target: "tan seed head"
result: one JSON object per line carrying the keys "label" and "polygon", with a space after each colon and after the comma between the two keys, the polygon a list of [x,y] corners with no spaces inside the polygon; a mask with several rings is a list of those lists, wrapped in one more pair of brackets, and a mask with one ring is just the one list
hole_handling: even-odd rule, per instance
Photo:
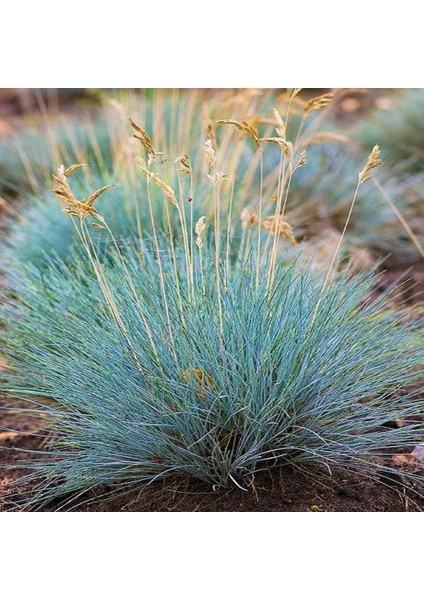
{"label": "tan seed head", "polygon": [[84,166],[83,164],[75,164],[65,169],[63,165],[58,168],[56,173],[53,177],[56,183],[56,187],[53,191],[64,205],[64,212],[70,215],[84,219],[89,215],[103,222],[103,218],[99,214],[95,208],[94,203],[97,198],[106,191],[115,186],[113,184],[105,186],[97,190],[82,200],[78,200],[73,193],[67,179],[72,173]]}
{"label": "tan seed head", "polygon": [[243,120],[240,122],[230,119],[224,119],[222,120],[218,120],[217,123],[236,126],[235,127],[244,133],[250,136],[258,147],[260,147],[260,143],[258,129],[252,125],[252,124],[245,120]]}
{"label": "tan seed head", "polygon": [[215,169],[216,165],[216,158],[215,151],[213,147],[212,141],[213,140],[209,139],[204,143],[204,146],[205,158],[208,169],[212,171]]}
{"label": "tan seed head", "polygon": [[157,187],[159,187],[163,192],[167,200],[169,200],[173,205],[177,205],[177,201],[176,198],[175,193],[172,187],[167,184],[154,173],[150,171],[145,162],[141,159],[139,163],[140,168],[147,176],[148,182],[153,181]]}
{"label": "tan seed head", "polygon": [[134,137],[139,140],[141,144],[148,154],[150,156],[156,159],[160,153],[155,150],[152,140],[145,130],[139,125],[130,117],[129,122],[133,129],[137,132]]}
{"label": "tan seed head", "polygon": [[361,184],[368,180],[371,176],[367,174],[372,170],[382,164],[382,162],[379,158],[380,154],[380,147],[377,145],[375,145],[372,150],[369,156],[366,164],[363,169],[359,174],[359,183]]}
{"label": "tan seed head", "polygon": [[313,98],[307,101],[305,105],[304,110],[305,115],[307,115],[311,112],[322,109],[323,108],[332,102],[333,98],[333,93],[326,93],[319,96]]}
{"label": "tan seed head", "polygon": [[187,154],[183,154],[174,161],[174,163],[180,163],[181,167],[180,165],[179,171],[183,173],[188,175],[192,173],[191,166],[189,157]]}
{"label": "tan seed head", "polygon": [[196,244],[200,251],[201,250],[204,244],[204,240],[207,228],[206,217],[207,216],[202,216],[197,222],[195,227],[196,239]]}
{"label": "tan seed head", "polygon": [[283,120],[279,112],[276,108],[272,108],[272,112],[274,116],[276,124],[276,131],[279,137],[283,139],[284,141],[286,138],[286,128]]}
{"label": "tan seed head", "polygon": [[291,225],[280,215],[274,215],[269,217],[262,219],[261,223],[262,227],[268,231],[272,234],[278,237],[282,237],[287,240],[294,245],[297,246],[298,244],[293,233]]}
{"label": "tan seed head", "polygon": [[262,138],[259,140],[268,143],[272,143],[278,145],[283,154],[291,161],[293,157],[293,147],[291,142],[281,138],[273,137],[268,138]]}

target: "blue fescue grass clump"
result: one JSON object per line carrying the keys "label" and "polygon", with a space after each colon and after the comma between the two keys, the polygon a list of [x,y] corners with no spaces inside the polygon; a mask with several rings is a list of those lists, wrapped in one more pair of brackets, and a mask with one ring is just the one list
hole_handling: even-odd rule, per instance
{"label": "blue fescue grass clump", "polygon": [[378,140],[382,148],[382,158],[387,164],[398,165],[403,164],[405,170],[413,172],[422,172],[424,165],[424,125],[423,121],[424,103],[424,89],[403,89],[389,96],[387,100],[389,104],[387,108],[377,108],[359,122],[352,132],[352,136],[364,147],[368,147],[374,140]]}
{"label": "blue fescue grass clump", "polygon": [[[5,219],[7,234],[0,241],[0,270],[7,280],[14,280],[18,277],[25,278],[24,270],[20,269],[21,265],[32,265],[41,270],[48,270],[52,255],[64,265],[86,257],[77,226],[64,212],[53,192],[44,192],[30,197],[20,205],[18,214]],[[103,172],[91,173],[87,176],[81,172],[80,177],[73,184],[76,193],[81,197],[86,197],[94,190],[118,180],[119,184],[99,198],[96,202],[118,245],[123,247],[130,242],[140,247],[152,246],[152,217],[159,237],[169,240],[170,234],[178,243],[181,239],[181,227],[175,218],[175,208],[165,206],[160,190],[152,187],[149,192],[151,200],[151,213],[147,205],[147,183],[140,178],[135,184],[113,172]],[[209,187],[199,184],[196,190],[195,203],[184,202],[183,208],[187,221],[196,222],[211,203],[211,193]],[[113,245],[109,233],[103,229],[92,229],[90,237],[100,256],[106,254]]]}
{"label": "blue fescue grass clump", "polygon": [[[331,234],[339,235],[342,230],[355,187],[357,176],[363,157],[357,157],[348,146],[337,144],[308,147],[306,167],[295,172],[288,186],[286,208],[287,217],[294,229],[297,240],[309,244],[320,243]],[[372,182],[366,184],[356,205],[344,243],[344,257],[355,256],[356,249],[365,249],[370,255],[370,262],[389,255],[392,261],[402,263],[418,259],[423,252],[419,248],[424,221],[420,206],[424,187],[423,175],[408,175],[397,169],[393,168],[382,172],[380,180],[385,191],[405,221],[412,225],[418,239],[418,244],[413,242],[410,232],[405,230],[396,213]],[[11,264],[30,261],[41,266],[49,255],[54,254],[66,262],[74,254],[79,242],[74,226],[62,211],[52,192],[44,190],[29,196],[19,208],[19,217],[8,221],[9,235],[0,245],[2,262]],[[151,236],[151,222],[146,181],[137,169],[136,156],[132,155],[129,164],[81,170],[71,183],[79,197],[87,196],[94,189],[116,182],[116,187],[98,200],[98,205],[118,241],[139,240]],[[258,197],[264,196],[264,216],[275,209],[275,203],[269,200],[273,197],[275,181],[270,177],[269,189],[266,184],[263,190],[255,179],[246,186],[242,176],[234,174],[234,181],[227,182],[225,209],[231,208],[232,228],[240,223],[240,216],[245,206],[251,207],[257,211]],[[191,158],[195,164],[191,184],[185,181],[181,200],[187,220],[197,221],[202,214],[211,215],[213,201],[211,189],[204,180],[203,149]],[[167,233],[170,224],[161,191],[151,186],[150,193],[155,221],[159,231]],[[278,172],[281,152],[271,145],[262,152],[263,170],[266,177]],[[178,189],[173,160],[169,160],[154,167],[163,177]],[[247,150],[239,156],[238,171],[244,174],[246,161],[253,160],[252,148],[247,144]],[[109,245],[109,237],[98,228],[95,237],[100,247]],[[167,207],[173,223],[174,207]],[[232,198],[228,193],[233,185]]]}
{"label": "blue fescue grass clump", "polygon": [[[124,90],[104,91],[101,95],[103,102],[101,108],[90,112],[82,111],[77,115],[33,115],[26,119],[25,127],[6,139],[0,141],[0,189],[2,194],[7,193],[23,195],[33,192],[44,191],[51,175],[61,163],[70,164],[81,162],[89,165],[92,170],[102,171],[109,170],[113,164],[125,161],[126,155],[122,151],[129,135],[127,119],[130,115],[140,122],[160,143],[160,150],[177,155],[183,151],[192,154],[197,153],[202,130],[202,107],[206,101],[214,112],[226,103],[212,94],[205,94],[200,90]],[[259,101],[263,109],[268,110],[276,101],[276,93],[269,92],[249,100],[248,89],[246,97],[235,97],[234,102],[228,105],[235,111],[254,111]]]}
{"label": "blue fescue grass clump", "polygon": [[[186,107],[184,94],[177,97],[172,108],[171,98],[165,98],[159,108],[146,91],[135,94],[130,100],[131,92],[122,90],[116,92],[111,99],[106,93],[103,107],[91,113],[82,112],[77,116],[51,114],[49,119],[38,115],[27,119],[25,128],[0,141],[0,190],[4,193],[23,196],[33,193],[44,193],[52,174],[61,163],[70,164],[82,162],[90,166],[91,170],[100,173],[110,171],[113,165],[124,160],[120,146],[125,143],[128,136],[122,126],[123,117],[120,113],[121,108],[120,101],[124,102],[128,109],[127,113],[122,105],[125,114],[129,115],[130,105],[135,116],[141,113],[143,121],[150,131],[153,127],[153,118],[160,118],[162,125],[170,129],[170,120],[174,111],[182,112]],[[118,109],[111,106],[111,102],[118,104]],[[191,132],[187,131],[188,143]]]}
{"label": "blue fescue grass clump", "polygon": [[[50,256],[54,255],[63,262],[75,259],[81,246],[77,231],[71,220],[64,213],[52,191],[30,196],[19,208],[19,213],[16,218],[7,219],[8,234],[0,244],[0,255],[3,265],[10,272],[15,272],[18,264],[31,263],[40,268],[47,267]],[[117,187],[110,191],[108,195],[99,199],[98,204],[118,241],[136,240],[149,229],[150,219],[146,210],[137,211],[137,203],[142,204],[143,194],[128,182],[122,181]],[[86,196],[95,188],[100,188],[115,180],[114,174],[105,172],[93,175],[89,178],[80,178],[75,188],[80,197]],[[110,238],[102,229],[97,229],[92,236],[100,251],[110,245]],[[165,229],[164,216],[160,203],[156,203],[155,218],[160,228]]]}
{"label": "blue fescue grass clump", "polygon": [[[185,268],[185,258],[178,252],[176,261],[166,254],[156,258],[147,248],[142,252],[128,247],[119,255],[111,255],[107,263],[76,261],[67,267],[52,261],[48,272],[29,266],[25,277],[29,284],[19,291],[20,302],[2,309],[8,332],[1,332],[10,370],[3,387],[11,397],[27,399],[28,413],[45,418],[50,444],[39,452],[39,459],[28,465],[32,472],[23,479],[39,483],[28,502],[35,507],[61,497],[64,502],[102,484],[120,487],[137,486],[174,474],[193,477],[218,487],[237,485],[247,489],[255,474],[269,467],[291,465],[303,469],[342,467],[358,470],[368,477],[379,468],[391,475],[395,470],[379,459],[422,440],[422,425],[413,423],[413,416],[423,412],[424,402],[418,383],[423,374],[423,323],[410,321],[386,307],[386,294],[373,301],[366,300],[373,286],[373,277],[340,275],[324,284],[320,271],[278,265],[271,286],[265,277],[266,264],[259,273],[253,257],[233,266],[219,264],[220,286],[216,280],[216,262],[206,247],[193,266],[193,277]],[[407,419],[409,424],[399,429],[384,426],[395,419]]]}
{"label": "blue fescue grass clump", "polygon": [[[329,231],[341,233],[356,182],[356,174],[364,158],[355,158],[348,147],[338,145],[309,148],[307,167],[296,172],[291,182],[287,204],[287,219],[293,224],[298,240],[305,242],[323,240]],[[50,191],[43,191],[29,196],[19,208],[18,218],[7,220],[8,234],[0,244],[0,254],[3,264],[9,263],[12,271],[15,263],[32,262],[40,267],[48,262],[48,257],[54,254],[64,262],[71,259],[80,243],[74,226]],[[90,172],[83,170],[71,183],[80,197],[86,196],[93,190],[117,181],[117,186],[98,200],[98,205],[118,241],[148,239],[151,234],[151,218],[147,204],[147,185],[139,173],[135,182],[117,170],[95,169]],[[354,254],[356,248],[365,248],[376,258],[391,256],[393,261],[404,262],[418,259],[421,255],[393,211],[370,181],[362,192],[353,214],[350,228],[346,236],[343,251],[346,258]],[[420,210],[420,199],[424,190],[423,176],[408,176],[396,170],[382,172],[381,183],[407,222],[412,224],[420,240],[424,222]],[[184,198],[187,220],[191,217],[195,223],[202,214],[208,214],[212,205],[210,188],[199,180],[192,205],[188,201],[189,191]],[[159,231],[167,233],[169,225],[160,191],[152,187],[150,194],[153,202],[154,218]],[[233,203],[232,212],[233,226],[240,223],[240,214],[251,190],[241,190]],[[110,246],[109,235],[98,228],[93,236],[100,248]],[[279,163],[274,152],[263,154],[267,170],[271,171]],[[175,209],[169,208],[171,215]],[[168,166],[165,173],[169,176]]]}
{"label": "blue fescue grass clump", "polygon": [[[20,221],[11,225],[4,252],[8,288],[1,304],[1,339],[9,369],[2,387],[8,396],[26,400],[29,414],[44,419],[49,435],[24,480],[35,484],[28,506],[36,506],[64,496],[65,502],[99,485],[139,486],[173,474],[192,477],[220,487],[235,485],[248,489],[258,471],[287,464],[303,469],[342,467],[356,469],[367,476],[380,469],[392,475],[397,470],[381,457],[419,442],[423,427],[413,419],[424,410],[420,385],[423,375],[423,322],[414,322],[388,308],[388,292],[375,301],[367,300],[373,287],[373,276],[359,275],[353,278],[336,268],[370,172],[380,165],[378,145],[374,146],[365,164],[353,166],[354,179],[349,200],[334,211],[341,211],[339,239],[324,270],[300,252],[290,188],[320,190],[315,179],[301,178],[307,144],[299,134],[293,143],[286,139],[282,116],[274,110],[277,138],[265,138],[247,121],[224,120],[218,142],[209,118],[206,141],[199,132],[199,152],[187,157],[186,133],[191,131],[194,99],[180,126],[168,132],[154,118],[155,140],[140,126],[130,120],[139,138],[143,159],[135,160],[140,148],[125,142],[113,170],[104,167],[84,170],[82,163],[56,169],[53,186],[60,208],[46,195],[22,211]],[[396,430],[385,424],[400,419],[409,424]],[[305,102],[299,132],[311,110]],[[317,97],[316,108],[326,106],[328,98]],[[179,123],[177,110],[171,122]],[[236,172],[247,161],[248,169]]]}
{"label": "blue fescue grass clump", "polygon": [[50,178],[51,174],[61,162],[72,163],[85,161],[93,169],[101,170],[110,169],[114,156],[113,149],[114,141],[118,134],[109,126],[104,117],[84,117],[79,121],[67,119],[62,119],[53,125],[40,123],[1,141],[0,146],[0,190],[4,193],[23,195],[43,191]]}
{"label": "blue fescue grass clump", "polygon": [[[309,148],[307,168],[299,170],[292,179],[286,217],[295,224],[298,236],[308,240],[321,236],[323,231],[342,231],[351,199],[357,173],[363,160],[363,156],[355,154],[350,146],[337,144]],[[344,252],[348,255],[356,248],[366,248],[377,257],[391,256],[393,261],[404,262],[415,260],[420,257],[420,253],[400,222],[396,214],[375,185],[370,180],[361,192],[361,197],[355,208],[344,244]],[[392,202],[404,218],[412,227],[421,241],[424,228],[424,218],[421,207],[424,190],[424,177],[419,174],[412,175],[403,169],[392,165],[390,168],[382,169],[379,174],[380,183]]]}

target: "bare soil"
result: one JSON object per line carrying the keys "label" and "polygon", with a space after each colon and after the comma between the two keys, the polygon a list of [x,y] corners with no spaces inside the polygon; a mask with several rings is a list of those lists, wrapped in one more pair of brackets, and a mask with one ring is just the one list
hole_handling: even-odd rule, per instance
{"label": "bare soil", "polygon": [[[382,474],[371,480],[356,473],[344,470],[335,470],[331,476],[325,472],[306,474],[287,467],[263,472],[256,477],[252,485],[245,491],[236,487],[214,490],[211,485],[181,477],[174,477],[123,493],[119,488],[107,487],[100,488],[68,504],[69,498],[64,498],[41,509],[45,511],[57,511],[66,505],[65,510],[88,512],[271,512],[418,512],[424,511],[424,485],[411,482],[405,478],[396,476],[389,482]],[[18,486],[16,480],[26,472],[20,466],[31,461],[32,451],[40,448],[44,441],[43,436],[32,435],[42,423],[30,419],[18,411],[3,413],[1,426],[23,432],[0,440],[0,465],[9,465],[8,469],[0,470],[0,511],[19,511],[27,497],[31,495],[31,486]],[[423,466],[411,460],[409,453],[399,457],[405,469],[412,473],[422,474]],[[6,404],[5,400],[0,401],[0,411]]]}

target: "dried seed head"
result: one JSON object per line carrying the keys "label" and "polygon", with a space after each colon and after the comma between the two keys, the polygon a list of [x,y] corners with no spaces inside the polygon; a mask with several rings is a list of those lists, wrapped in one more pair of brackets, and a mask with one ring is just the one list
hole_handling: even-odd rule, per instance
{"label": "dried seed head", "polygon": [[291,161],[293,157],[293,147],[291,142],[281,138],[273,137],[268,138],[262,138],[259,140],[268,143],[273,143],[279,146],[284,155]]}
{"label": "dried seed head", "polygon": [[[72,165],[65,170],[63,170],[63,175],[66,177],[70,176],[73,172],[84,167],[86,165],[81,163],[77,163],[77,164]],[[61,169],[63,166],[63,165],[59,168]]]}
{"label": "dried seed head", "polygon": [[272,215],[274,216],[267,217],[261,220],[261,225],[268,231],[274,235],[285,238],[291,243],[296,246],[298,245],[293,233],[291,225],[286,221],[285,221],[281,215]]}
{"label": "dried seed head", "polygon": [[195,232],[197,237],[196,240],[196,244],[200,251],[201,250],[204,244],[204,240],[207,228],[206,217],[207,216],[202,216],[197,222],[195,228]]}
{"label": "dried seed head", "polygon": [[383,163],[379,158],[380,154],[380,147],[376,144],[369,156],[366,164],[362,171],[359,174],[359,183],[361,184],[368,180],[370,177],[368,174],[371,170],[377,167]]}
{"label": "dried seed head", "polygon": [[258,147],[260,147],[260,143],[258,129],[252,125],[252,124],[245,120],[243,120],[240,122],[230,119],[217,120],[217,123],[223,124],[234,125],[238,129],[244,133],[250,136]]}
{"label": "dried seed head", "polygon": [[298,168],[306,164],[307,162],[306,155],[306,150],[303,150],[299,155],[298,161],[296,165],[296,168]]}
{"label": "dried seed head", "polygon": [[71,203],[77,200],[73,194],[71,190],[68,182],[66,173],[71,173],[80,166],[74,165],[65,170],[64,165],[61,165],[57,170],[57,171],[53,178],[56,182],[57,186],[53,191],[61,200]]}
{"label": "dried seed head", "polygon": [[150,156],[156,159],[160,153],[155,150],[152,140],[145,130],[139,125],[130,117],[129,122],[130,124],[137,133],[138,134],[134,134],[134,137],[139,140],[142,145],[148,154]]}
{"label": "dried seed head", "polygon": [[91,223],[92,227],[100,229],[107,229],[106,227],[98,223]]}
{"label": "dried seed head", "polygon": [[242,229],[245,230],[254,226],[258,221],[258,214],[256,210],[252,209],[246,207],[246,208],[243,209],[241,213]]}
{"label": "dried seed head", "polygon": [[225,173],[220,171],[216,171],[211,174],[207,174],[207,176],[214,185],[218,184],[221,181],[227,181],[231,178]]}
{"label": "dried seed head", "polygon": [[215,151],[213,147],[212,139],[208,139],[204,144],[204,148],[206,163],[209,170],[214,170],[216,166],[216,158]]}
{"label": "dried seed head", "polygon": [[88,197],[85,201],[83,202],[89,206],[92,206],[97,198],[106,191],[116,186],[113,184],[109,184],[109,185],[101,187],[101,188],[97,190],[89,196]]}
{"label": "dried seed head", "polygon": [[333,93],[326,93],[319,96],[313,98],[307,101],[305,105],[304,110],[305,115],[307,115],[311,112],[323,108],[332,102],[333,97]]}
{"label": "dried seed head", "polygon": [[70,215],[84,219],[89,215],[103,222],[103,219],[96,210],[94,206],[95,200],[103,193],[115,185],[107,185],[90,194],[87,198],[80,200],[76,198],[71,189],[68,182],[67,177],[75,171],[85,166],[81,164],[75,164],[66,169],[62,165],[58,168],[56,173],[53,177],[56,183],[56,187],[53,191],[64,205],[64,212]]}
{"label": "dried seed head", "polygon": [[191,166],[189,157],[187,154],[183,154],[183,155],[177,158],[174,162],[175,163],[180,163],[181,167],[180,165],[179,171],[183,173],[188,175],[192,173]]}
{"label": "dried seed head", "polygon": [[150,171],[145,162],[141,159],[139,163],[141,169],[147,176],[148,182],[153,181],[163,192],[165,196],[172,204],[177,205],[177,202],[176,198],[175,193],[172,187],[167,184],[161,179],[157,175]]}
{"label": "dried seed head", "polygon": [[203,124],[204,130],[206,134],[207,139],[211,141],[212,148],[215,149],[217,148],[217,142],[215,129],[215,125],[213,121],[210,116],[206,102],[202,108]]}
{"label": "dried seed head", "polygon": [[276,122],[276,131],[279,137],[285,140],[286,138],[286,128],[283,120],[279,112],[276,108],[273,108],[272,111],[273,114]]}

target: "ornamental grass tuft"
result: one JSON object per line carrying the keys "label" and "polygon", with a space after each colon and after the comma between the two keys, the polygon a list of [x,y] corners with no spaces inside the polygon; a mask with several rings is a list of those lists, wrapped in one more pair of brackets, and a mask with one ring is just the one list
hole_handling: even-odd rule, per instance
{"label": "ornamental grass tuft", "polygon": [[[137,486],[174,474],[189,476],[221,487],[236,485],[248,490],[258,471],[287,464],[305,470],[344,468],[356,470],[368,477],[385,471],[388,479],[398,471],[386,459],[422,440],[422,423],[415,418],[424,411],[423,389],[418,385],[423,376],[423,322],[414,322],[386,307],[387,294],[373,301],[367,300],[373,286],[373,278],[340,274],[325,285],[322,273],[310,268],[276,266],[272,284],[267,283],[265,262],[258,279],[254,255],[231,266],[219,265],[217,286],[216,265],[210,247],[199,250],[191,272],[187,271],[184,253],[162,253],[160,260],[146,248],[142,253],[132,247],[111,255],[107,264],[77,262],[68,268],[52,261],[47,274],[32,267],[26,275],[29,285],[19,291],[19,304],[3,307],[3,320],[14,325],[1,335],[10,369],[3,387],[10,397],[26,400],[28,414],[44,420],[49,444],[38,451],[38,458],[26,465],[32,471],[21,480],[33,484],[27,507],[38,507],[57,499],[61,507],[92,489],[106,484],[116,491]],[[406,421],[405,427],[393,428],[387,424],[396,420]]]}
{"label": "ornamental grass tuft", "polygon": [[[204,135],[198,154],[168,144],[131,118],[140,159],[101,174],[78,164],[56,167],[54,193],[59,212],[33,213],[19,245],[19,224],[10,236],[6,252],[8,288],[2,293],[0,338],[7,369],[0,389],[11,399],[27,403],[26,413],[45,424],[44,440],[20,481],[32,485],[25,507],[37,508],[53,501],[63,509],[93,488],[104,486],[116,493],[174,475],[196,478],[216,487],[238,486],[249,491],[258,472],[287,465],[304,470],[343,468],[357,471],[367,478],[383,472],[388,482],[400,472],[411,479],[420,477],[403,472],[389,457],[422,441],[423,385],[423,322],[393,307],[390,289],[374,298],[375,277],[363,272],[356,275],[342,268],[343,248],[369,178],[380,165],[380,148],[373,143],[356,169],[339,236],[324,267],[303,249],[289,201],[291,185],[308,165],[308,119],[332,101],[328,93],[300,105],[301,114],[296,137],[288,138],[291,103],[296,104],[299,89],[289,92],[287,112],[273,111],[272,125],[278,136],[257,127],[261,121],[229,117],[216,124],[204,115]],[[67,240],[50,226],[53,213],[66,222]],[[277,149],[280,154],[267,173],[265,157]],[[24,240],[39,238],[41,248],[28,247]],[[106,213],[111,205],[119,226]],[[20,260],[22,249],[28,249],[28,260]],[[392,421],[403,422],[403,427],[391,428]],[[120,199],[130,198],[130,211]]]}

